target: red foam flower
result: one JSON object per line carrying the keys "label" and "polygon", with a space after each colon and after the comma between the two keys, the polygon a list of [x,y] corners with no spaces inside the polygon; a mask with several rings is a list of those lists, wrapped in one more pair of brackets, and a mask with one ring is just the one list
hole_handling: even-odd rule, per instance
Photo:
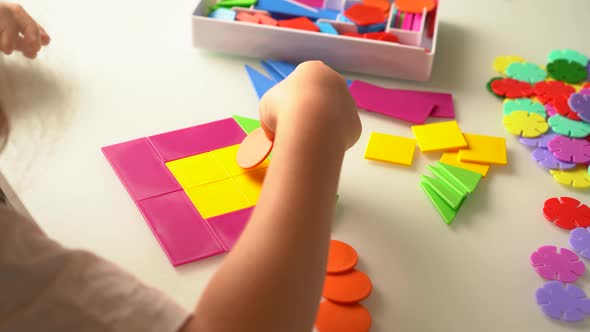
{"label": "red foam flower", "polygon": [[552,103],[551,103],[554,108],[556,109],[557,113],[572,120],[581,121],[581,119],[575,111],[573,111],[569,105],[568,100],[567,98],[560,96],[554,98]]}
{"label": "red foam flower", "polygon": [[543,212],[547,220],[562,228],[570,230],[579,227],[590,227],[590,208],[586,205],[573,198],[567,197],[555,197],[547,200],[544,205]]}
{"label": "red foam flower", "polygon": [[575,93],[575,89],[572,87],[560,81],[543,81],[535,84],[534,88],[534,92],[538,98],[543,104],[552,103],[555,99],[560,97],[568,99],[571,94]]}
{"label": "red foam flower", "polygon": [[492,91],[497,95],[508,98],[522,98],[529,97],[533,94],[533,90],[532,85],[526,82],[520,81],[510,78],[501,78],[503,79],[494,80],[491,84]]}

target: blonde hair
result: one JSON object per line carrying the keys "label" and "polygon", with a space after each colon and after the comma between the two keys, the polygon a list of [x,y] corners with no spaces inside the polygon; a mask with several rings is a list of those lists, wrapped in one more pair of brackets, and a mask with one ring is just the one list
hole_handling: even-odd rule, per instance
{"label": "blonde hair", "polygon": [[10,130],[9,121],[7,115],[4,111],[2,106],[0,103],[0,150],[1,152],[4,148],[8,140],[9,128]]}

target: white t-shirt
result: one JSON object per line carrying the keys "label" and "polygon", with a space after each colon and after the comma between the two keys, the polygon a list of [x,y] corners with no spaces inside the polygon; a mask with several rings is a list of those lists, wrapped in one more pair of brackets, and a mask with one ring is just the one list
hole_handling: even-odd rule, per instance
{"label": "white t-shirt", "polygon": [[162,293],[143,284],[137,279],[117,266],[87,251],[67,249],[47,237],[33,221],[20,215],[11,208],[0,203],[0,332],[73,331],[80,332],[109,331],[144,332],[155,331],[160,332],[177,331],[189,317],[189,313]]}

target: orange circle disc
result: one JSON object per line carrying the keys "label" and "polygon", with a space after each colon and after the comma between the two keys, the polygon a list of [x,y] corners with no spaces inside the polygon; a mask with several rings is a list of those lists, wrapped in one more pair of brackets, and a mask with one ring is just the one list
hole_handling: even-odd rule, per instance
{"label": "orange circle disc", "polygon": [[361,304],[342,305],[329,301],[320,302],[318,313],[316,318],[315,327],[319,332],[369,332],[371,325],[371,316],[367,309]]}
{"label": "orange circle disc", "polygon": [[358,261],[358,257],[357,253],[354,248],[347,244],[343,242],[336,240],[331,240],[330,245],[328,257],[327,270],[327,274],[336,274],[346,272],[352,270],[356,265]]}
{"label": "orange circle disc", "polygon": [[251,132],[241,143],[237,153],[237,163],[241,168],[248,169],[254,168],[263,162],[267,158],[271,151],[273,146],[273,141],[267,138],[264,130],[260,127]]}
{"label": "orange circle disc", "polygon": [[349,272],[341,274],[332,274],[326,275],[322,296],[327,299],[334,302],[344,304],[348,304],[360,302],[369,296],[372,290],[372,283],[366,274],[354,269]]}
{"label": "orange circle disc", "polygon": [[436,8],[437,5],[436,0],[396,0],[394,4],[399,11],[408,12],[416,14],[422,14],[424,7],[428,13],[429,12]]}

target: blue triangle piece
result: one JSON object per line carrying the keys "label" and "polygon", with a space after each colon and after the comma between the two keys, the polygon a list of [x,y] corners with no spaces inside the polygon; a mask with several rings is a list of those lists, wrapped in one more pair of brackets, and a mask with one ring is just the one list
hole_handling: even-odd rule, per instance
{"label": "blue triangle piece", "polygon": [[274,14],[284,14],[292,16],[303,16],[307,17],[311,19],[317,19],[322,18],[322,14],[318,9],[311,10],[284,0],[258,0],[255,9],[265,10]]}
{"label": "blue triangle piece", "polygon": [[298,66],[287,62],[272,60],[265,60],[266,63],[272,67],[284,78],[288,77],[294,70]]}
{"label": "blue triangle piece", "polygon": [[277,83],[273,80],[267,77],[250,66],[246,65],[245,67],[251,81],[256,91],[258,98],[261,99],[264,94]]}
{"label": "blue triangle piece", "polygon": [[279,82],[283,80],[284,78],[274,67],[270,65],[267,61],[263,60],[262,62],[261,60],[261,64],[266,71],[271,77],[274,81]]}

